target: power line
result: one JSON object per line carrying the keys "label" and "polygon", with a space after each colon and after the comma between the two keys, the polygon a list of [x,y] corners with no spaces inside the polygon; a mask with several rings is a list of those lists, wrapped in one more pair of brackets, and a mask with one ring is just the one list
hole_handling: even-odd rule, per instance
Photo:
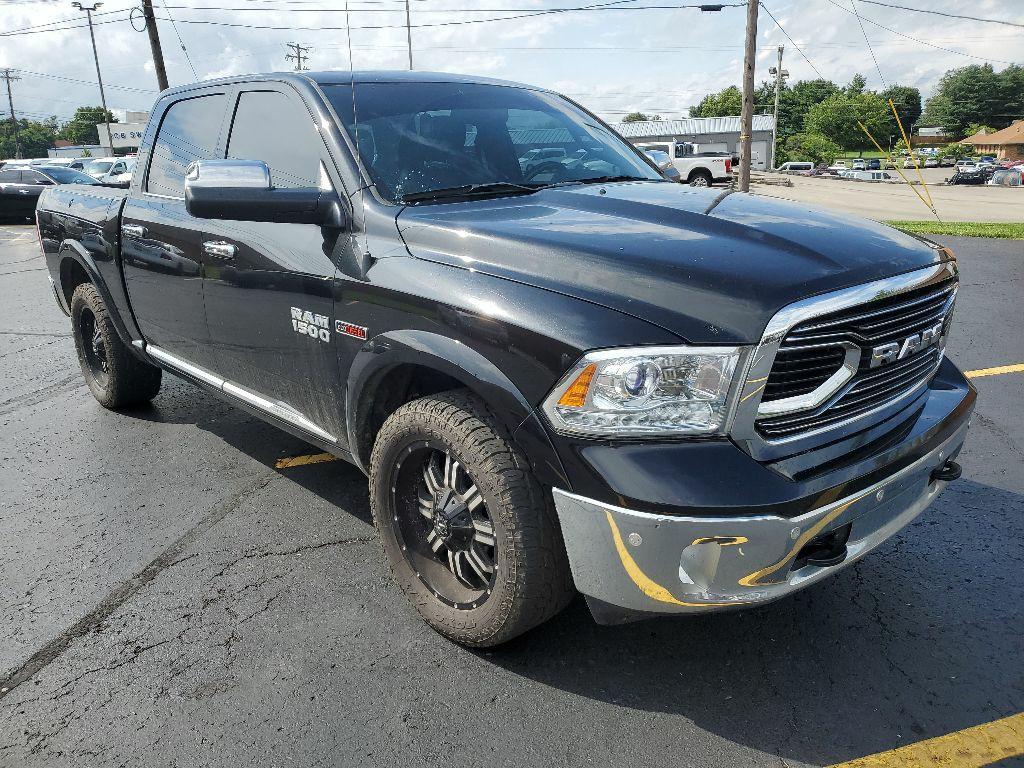
{"label": "power line", "polygon": [[977,17],[966,15],[956,14],[928,9],[914,8],[882,2],[878,0],[862,0],[862,2],[874,5],[913,12],[929,14],[952,18],[1017,27],[1024,28],[1024,23],[1011,22],[1005,20]]}
{"label": "power line", "polygon": [[193,74],[194,79],[198,82],[199,78],[194,66],[189,56],[188,52],[179,32],[176,24],[167,7],[166,2],[161,0],[162,4],[174,31],[186,59]]}
{"label": "power line", "polygon": [[[27,75],[77,84],[96,86],[99,82],[85,80],[47,73],[37,72],[19,68],[16,71],[23,75]],[[143,94],[149,94],[156,93],[156,91],[126,86],[105,84],[105,88],[123,90]]]}
{"label": "power line", "polygon": [[856,0],[849,0],[853,9],[863,36],[881,81],[884,87],[888,87],[879,65],[873,49],[869,40],[861,18],[856,6]]}
{"label": "power line", "polygon": [[[861,14],[860,18],[880,28],[892,33],[926,46],[947,52],[982,61],[1009,64],[1014,64],[1015,62],[974,55],[936,45],[909,35],[875,21]],[[838,0],[827,0],[833,5],[848,14],[854,13],[836,1]]]}
{"label": "power line", "polygon": [[[556,14],[586,11],[611,10],[610,6],[619,5],[625,2],[635,2],[635,0],[613,0],[611,2],[567,8],[547,9],[507,16],[482,19],[463,19],[440,22],[429,22],[412,25],[412,28],[425,28],[458,26],[523,19]],[[354,26],[333,26],[321,25],[313,27],[248,24],[207,20],[179,19],[179,23],[277,31],[331,31],[360,30],[405,29],[406,24],[385,24]],[[638,6],[621,9],[630,10],[699,9],[706,6],[691,4],[672,4],[674,5]],[[720,7],[743,7],[746,3],[729,3]]]}
{"label": "power line", "polygon": [[790,35],[786,31],[763,2],[759,4],[766,12],[783,34],[800,54],[822,81],[826,79],[810,60],[800,47],[796,43]]}

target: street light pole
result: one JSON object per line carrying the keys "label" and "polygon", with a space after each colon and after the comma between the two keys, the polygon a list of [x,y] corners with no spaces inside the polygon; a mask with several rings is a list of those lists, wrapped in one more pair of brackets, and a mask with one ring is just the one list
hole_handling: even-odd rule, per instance
{"label": "street light pole", "polygon": [[788,77],[789,73],[782,68],[784,46],[779,45],[777,49],[778,55],[778,61],[777,66],[769,69],[769,73],[776,76],[774,100],[773,139],[769,171],[777,166],[776,158],[778,135],[778,125],[780,94],[784,78]]}
{"label": "street light pole", "polygon": [[109,111],[106,104],[104,88],[102,80],[97,48],[92,21],[91,13],[101,6],[99,2],[87,7],[80,2],[75,2],[71,5],[79,10],[86,12],[96,67],[97,75],[101,98],[101,103],[103,111],[103,117],[108,137],[108,144],[110,152],[113,156],[114,150],[109,119]]}

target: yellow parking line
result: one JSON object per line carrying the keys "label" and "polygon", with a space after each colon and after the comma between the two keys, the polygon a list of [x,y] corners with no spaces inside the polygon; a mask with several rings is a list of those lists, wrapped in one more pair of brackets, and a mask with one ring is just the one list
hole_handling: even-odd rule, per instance
{"label": "yellow parking line", "polygon": [[968,377],[975,378],[1010,373],[1017,373],[1024,372],[1024,364],[1013,364],[988,368],[969,371],[964,374]]}
{"label": "yellow parking line", "polygon": [[328,453],[319,453],[321,454],[304,455],[279,459],[275,464],[275,469],[285,469],[293,467],[333,461],[337,460],[337,457]]}
{"label": "yellow parking line", "polygon": [[1024,755],[1024,712],[1009,717],[836,765],[830,768],[980,768],[1005,759]]}

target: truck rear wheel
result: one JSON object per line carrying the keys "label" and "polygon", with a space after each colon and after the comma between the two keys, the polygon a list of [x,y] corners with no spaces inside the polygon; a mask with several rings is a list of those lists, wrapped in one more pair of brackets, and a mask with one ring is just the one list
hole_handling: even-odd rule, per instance
{"label": "truck rear wheel", "polygon": [[370,485],[373,516],[396,581],[425,620],[437,631],[456,642],[480,648],[501,644],[552,617],[568,604],[574,593],[565,550],[550,497],[533,476],[525,457],[483,403],[465,391],[457,390],[423,398],[403,405],[384,422],[374,445],[370,465]]}
{"label": "truck rear wheel", "polygon": [[72,328],[77,352],[83,375],[93,395],[100,404],[111,410],[149,402],[159,392],[162,376],[161,369],[140,360],[125,346],[112,323],[106,307],[94,285],[84,282],[75,289],[71,303]]}
{"label": "truck rear wheel", "polygon": [[691,186],[704,187],[711,186],[713,181],[711,174],[705,170],[695,170],[689,177],[688,182]]}

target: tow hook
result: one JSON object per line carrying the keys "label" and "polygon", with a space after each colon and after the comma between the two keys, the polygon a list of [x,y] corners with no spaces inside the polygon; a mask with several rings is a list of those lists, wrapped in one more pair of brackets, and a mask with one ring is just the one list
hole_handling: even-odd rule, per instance
{"label": "tow hook", "polygon": [[962,471],[962,467],[957,463],[949,459],[940,467],[934,470],[931,474],[931,480],[949,482],[953,481],[961,477]]}

